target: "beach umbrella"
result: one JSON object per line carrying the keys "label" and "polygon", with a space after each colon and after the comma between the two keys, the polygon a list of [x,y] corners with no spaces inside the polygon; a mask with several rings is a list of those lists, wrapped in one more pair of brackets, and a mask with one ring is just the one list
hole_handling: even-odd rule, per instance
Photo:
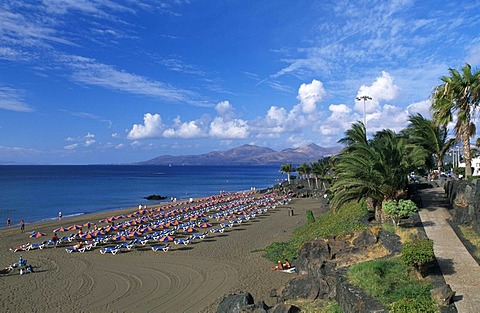
{"label": "beach umbrella", "polygon": [[30,236],[32,238],[38,238],[42,236],[46,236],[46,233],[41,232],[37,232],[33,231]]}
{"label": "beach umbrella", "polygon": [[62,232],[66,231],[69,229],[62,227],[60,227],[53,230],[54,234],[56,232],[60,232],[58,231]]}
{"label": "beach umbrella", "polygon": [[80,238],[85,239],[90,239],[94,238],[94,235],[91,233],[90,232],[83,234],[79,235]]}
{"label": "beach umbrella", "polygon": [[96,237],[100,235],[105,235],[105,232],[104,231],[96,230],[91,233],[92,235],[92,236]]}
{"label": "beach umbrella", "polygon": [[85,226],[88,228],[90,228],[93,224],[90,222],[86,222],[86,223],[82,225]]}
{"label": "beach umbrella", "polygon": [[164,236],[159,239],[160,242],[170,242],[175,240],[175,237],[174,236],[170,236],[166,235],[168,236]]}
{"label": "beach umbrella", "polygon": [[204,222],[206,223],[203,223],[199,226],[202,228],[207,228],[212,227],[212,224],[208,223]]}
{"label": "beach umbrella", "polygon": [[185,232],[192,233],[190,232],[195,232],[196,230],[192,227],[187,227],[189,228],[185,228],[184,231]]}
{"label": "beach umbrella", "polygon": [[77,230],[81,230],[82,228],[82,226],[80,225],[76,225],[74,224],[67,228],[69,230],[73,230],[73,231]]}
{"label": "beach umbrella", "polygon": [[138,237],[144,235],[139,231],[135,231],[130,233],[127,235],[130,237]]}
{"label": "beach umbrella", "polygon": [[123,235],[116,235],[118,236],[114,236],[113,235],[112,240],[117,241],[126,241],[127,239],[127,237]]}

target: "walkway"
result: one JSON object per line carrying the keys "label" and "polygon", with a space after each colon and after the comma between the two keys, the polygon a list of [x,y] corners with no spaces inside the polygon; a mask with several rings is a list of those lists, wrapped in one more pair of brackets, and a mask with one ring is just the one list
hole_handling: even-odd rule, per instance
{"label": "walkway", "polygon": [[420,191],[423,204],[423,208],[419,210],[420,217],[428,238],[434,241],[434,252],[445,280],[456,293],[455,304],[459,313],[476,313],[480,312],[480,267],[474,259],[469,253],[448,222],[451,218],[450,212],[446,209],[448,202],[443,188],[433,188],[431,189],[425,189]]}

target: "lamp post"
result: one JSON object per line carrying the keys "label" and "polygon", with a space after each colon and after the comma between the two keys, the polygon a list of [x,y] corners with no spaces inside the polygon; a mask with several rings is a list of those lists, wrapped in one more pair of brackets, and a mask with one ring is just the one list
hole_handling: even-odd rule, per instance
{"label": "lamp post", "polygon": [[368,100],[372,100],[372,98],[371,97],[367,95],[363,95],[363,96],[356,97],[356,100],[359,101],[363,100],[363,104],[364,112],[363,112],[365,130],[365,132],[367,127],[366,118],[366,101]]}

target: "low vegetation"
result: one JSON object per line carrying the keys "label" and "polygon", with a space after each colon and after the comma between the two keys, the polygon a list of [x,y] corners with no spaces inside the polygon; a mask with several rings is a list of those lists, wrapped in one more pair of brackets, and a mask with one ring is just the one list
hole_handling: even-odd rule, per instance
{"label": "low vegetation", "polygon": [[469,242],[474,249],[473,253],[477,259],[480,259],[480,237],[475,231],[472,226],[459,225],[459,228],[461,232],[463,237]]}
{"label": "low vegetation", "polygon": [[431,286],[418,280],[401,258],[397,257],[387,259],[383,259],[360,263],[353,266],[348,270],[347,275],[350,282],[378,300],[387,307],[391,308],[391,312],[436,312],[437,309],[430,295]]}
{"label": "low vegetation", "polygon": [[291,260],[297,257],[301,247],[305,242],[325,237],[328,235],[337,235],[367,228],[369,226],[359,221],[368,213],[364,204],[360,205],[355,202],[351,202],[344,205],[336,212],[330,211],[315,218],[310,222],[294,231],[294,235],[289,241],[280,243],[276,242],[271,244],[265,248],[265,257],[273,262],[280,260],[287,259]]}
{"label": "low vegetation", "polygon": [[411,200],[407,200],[401,199],[397,201],[393,200],[387,200],[382,203],[384,213],[387,217],[391,218],[392,222],[393,222],[394,226],[399,226],[400,222],[402,218],[406,218],[411,216],[418,211],[416,204]]}
{"label": "low vegetation", "polygon": [[405,265],[412,267],[418,271],[421,272],[425,265],[435,260],[435,257],[433,247],[433,240],[417,238],[409,241],[404,244],[402,248],[402,259]]}

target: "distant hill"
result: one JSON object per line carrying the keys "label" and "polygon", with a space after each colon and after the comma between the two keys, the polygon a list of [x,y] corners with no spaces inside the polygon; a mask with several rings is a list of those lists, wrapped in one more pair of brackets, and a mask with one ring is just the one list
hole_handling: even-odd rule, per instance
{"label": "distant hill", "polygon": [[313,144],[298,148],[291,148],[280,151],[276,151],[272,149],[264,147],[260,147],[253,145],[245,145],[224,151],[214,151],[197,155],[185,155],[181,156],[163,155],[147,161],[136,163],[139,165],[279,165],[287,163],[297,164],[314,162],[324,157],[338,153],[342,147],[334,147],[324,148],[312,143]]}

